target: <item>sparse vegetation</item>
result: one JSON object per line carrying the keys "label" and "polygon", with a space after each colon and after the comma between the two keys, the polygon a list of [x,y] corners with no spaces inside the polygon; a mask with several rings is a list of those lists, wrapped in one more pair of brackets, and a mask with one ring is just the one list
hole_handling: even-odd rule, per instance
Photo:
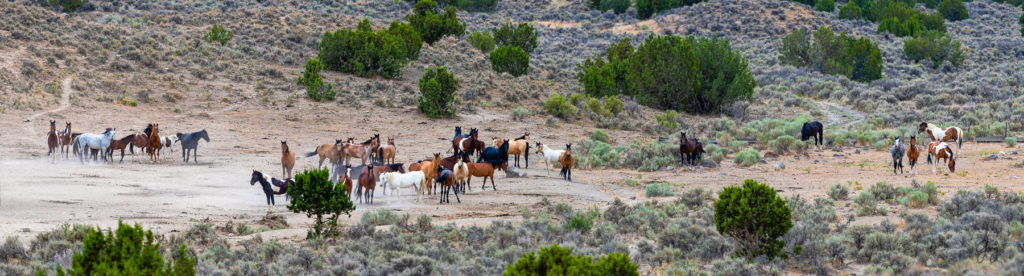
{"label": "sparse vegetation", "polygon": [[454,94],[458,88],[459,84],[459,80],[455,78],[453,74],[448,72],[446,67],[429,68],[419,80],[419,88],[421,95],[418,99],[418,107],[421,112],[428,117],[435,118],[455,116],[457,110],[454,101]]}
{"label": "sparse vegetation", "polygon": [[786,254],[781,252],[787,243],[779,239],[789,231],[793,224],[789,207],[784,200],[777,195],[774,189],[766,185],[759,183],[748,178],[741,187],[725,187],[714,204],[715,210],[714,219],[718,232],[736,238],[738,242],[737,255],[752,257],[766,255],[769,259],[777,257],[785,258]]}
{"label": "sparse vegetation", "polygon": [[848,199],[849,191],[846,187],[840,184],[834,184],[829,190],[828,194],[831,199],[836,201],[840,200],[844,200]]}
{"label": "sparse vegetation", "polygon": [[303,74],[297,81],[297,84],[305,86],[309,97],[315,101],[330,101],[335,99],[336,93],[331,84],[324,84],[319,72],[323,69],[323,64],[317,59],[312,58],[307,60]]}
{"label": "sparse vegetation", "polygon": [[910,38],[904,41],[903,51],[907,58],[915,62],[919,62],[922,60],[930,60],[933,68],[938,68],[945,62],[949,62],[952,66],[957,67],[962,64],[964,58],[959,41],[954,40],[949,36],[943,33],[930,31],[916,38]]}
{"label": "sparse vegetation", "polygon": [[445,7],[442,14],[438,9],[438,4],[431,0],[419,0],[414,6],[413,13],[405,17],[409,24],[419,35],[423,42],[433,44],[443,37],[448,35],[461,36],[465,31],[465,24],[460,23],[456,15],[456,8],[452,5]]}
{"label": "sparse vegetation", "polygon": [[491,52],[495,47],[495,42],[493,38],[489,32],[472,31],[468,37],[470,40],[474,48],[476,48],[485,54]]}
{"label": "sparse vegetation", "polygon": [[401,76],[401,70],[408,61],[418,59],[421,44],[420,35],[407,24],[393,22],[389,28],[374,32],[368,20],[363,19],[359,24],[356,30],[338,30],[334,32],[325,32],[319,45],[318,59],[323,63],[325,69],[354,74],[361,76],[379,75],[385,78],[396,78]]}
{"label": "sparse vegetation", "polygon": [[808,67],[829,74],[846,76],[852,80],[867,82],[881,78],[882,66],[881,50],[867,38],[858,39],[842,33],[838,36],[834,34],[831,28],[823,27],[814,32],[813,37],[814,42],[812,44],[806,34],[799,29],[784,38],[780,50],[780,60],[784,63],[800,67]]}
{"label": "sparse vegetation", "polygon": [[1006,137],[1004,140],[1007,147],[1008,147],[1012,148],[1016,146],[1018,141],[1017,142],[1017,137]]}
{"label": "sparse vegetation", "polygon": [[544,105],[544,110],[549,114],[565,119],[575,117],[578,110],[576,107],[569,103],[569,101],[564,95],[556,94],[552,94],[547,100]]}
{"label": "sparse vegetation", "polygon": [[218,24],[214,24],[211,28],[209,32],[202,38],[208,42],[216,42],[222,45],[224,45],[231,40],[233,36],[233,32],[225,29],[224,27]]}
{"label": "sparse vegetation", "polygon": [[652,184],[647,184],[646,189],[646,193],[645,193],[647,197],[661,197],[670,196],[674,195],[673,190],[670,184],[666,183],[650,183]]}
{"label": "sparse vegetation", "polygon": [[761,158],[760,154],[757,150],[753,149],[747,149],[736,153],[733,160],[736,165],[742,167],[748,167],[758,163]]}

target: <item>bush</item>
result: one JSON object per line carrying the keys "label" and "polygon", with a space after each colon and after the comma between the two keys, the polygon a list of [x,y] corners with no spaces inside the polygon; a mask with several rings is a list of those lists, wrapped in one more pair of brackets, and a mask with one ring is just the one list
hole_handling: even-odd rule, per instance
{"label": "bush", "polygon": [[493,70],[500,73],[502,72],[506,72],[516,77],[527,74],[529,66],[529,55],[517,46],[500,46],[490,54],[490,60]]}
{"label": "bush", "polygon": [[886,215],[886,209],[883,207],[877,206],[878,200],[875,196],[871,191],[864,191],[860,193],[854,200],[858,207],[857,212],[857,216],[869,216],[878,214],[882,215]]}
{"label": "bush", "polygon": [[203,39],[208,42],[217,42],[223,45],[230,41],[233,36],[233,32],[227,30],[222,26],[218,24],[214,24],[206,35],[204,35]]}
{"label": "bush", "polygon": [[468,37],[473,47],[477,49],[486,54],[493,50],[495,46],[495,42],[493,38],[489,32],[473,31]]}
{"label": "bush", "polygon": [[781,154],[788,152],[792,145],[797,141],[794,136],[788,135],[783,135],[769,142],[769,144],[776,153]]}
{"label": "bush", "polygon": [[504,25],[493,30],[493,36],[497,46],[514,46],[519,48],[528,55],[532,54],[537,46],[537,32],[529,23],[523,23],[513,26],[511,22],[506,22]]}
{"label": "bush", "polygon": [[364,213],[360,221],[362,224],[370,226],[393,225],[398,225],[403,224],[408,219],[403,217],[387,209],[380,209],[375,212],[368,212]]}
{"label": "bush", "polygon": [[530,116],[532,116],[532,112],[530,110],[523,107],[516,107],[511,109],[511,118],[516,121],[521,121]]}
{"label": "bush", "polygon": [[292,199],[287,207],[291,211],[297,213],[304,213],[309,217],[315,217],[313,229],[307,233],[307,238],[316,238],[328,236],[333,236],[337,234],[337,219],[343,213],[350,216],[355,207],[343,185],[334,185],[329,179],[329,170],[325,168],[306,170],[294,176],[295,186],[288,189],[287,193]]}
{"label": "bush", "polygon": [[[454,6],[461,10],[468,11],[485,12],[489,12],[495,9],[497,4],[497,0],[439,0],[438,3],[443,3],[446,5]],[[415,0],[406,0],[410,2],[415,2]]]}
{"label": "bush", "polygon": [[428,117],[434,118],[449,117],[456,115],[456,107],[454,104],[454,94],[458,88],[459,80],[455,78],[453,74],[448,72],[445,67],[438,67],[434,68],[429,68],[419,80],[419,87],[421,95],[418,99],[418,107],[420,111]]}
{"label": "bush", "polygon": [[724,235],[731,236],[739,240],[737,254],[742,256],[753,257],[765,255],[770,259],[777,257],[785,258],[786,254],[779,251],[785,247],[785,242],[779,239],[788,232],[793,225],[791,218],[791,213],[786,201],[779,197],[773,189],[767,185],[761,184],[751,179],[747,179],[741,187],[725,187],[714,204],[715,210],[714,218],[717,230]]}
{"label": "bush", "polygon": [[783,45],[780,49],[780,61],[799,67],[809,67],[827,74],[846,76],[852,80],[867,82],[881,78],[882,65],[881,52],[877,45],[866,38],[857,39],[842,33],[836,37],[831,28],[826,27],[815,30],[813,46],[807,39],[807,35],[800,30],[795,31],[783,39]]}
{"label": "bush", "polygon": [[1015,147],[1017,143],[1017,138],[1015,137],[1006,137],[1005,139],[1005,143],[1007,147]]}
{"label": "bush", "polygon": [[969,18],[968,12],[966,8],[960,0],[944,0],[938,5],[937,12],[940,13],[946,20],[955,21],[963,20]]}
{"label": "bush", "polygon": [[1022,13],[1021,17],[1019,19],[1019,24],[1021,27],[1021,35],[1024,36],[1024,13]]}
{"label": "bush", "polygon": [[833,12],[835,9],[835,5],[833,0],[818,0],[816,4],[814,6],[816,10],[827,12]]}
{"label": "bush", "polygon": [[552,94],[547,100],[544,105],[544,110],[549,114],[557,116],[564,119],[567,119],[576,115],[578,110],[576,107],[569,103],[569,101],[564,95],[556,94]]}
{"label": "bush", "polygon": [[646,197],[658,197],[671,196],[675,193],[673,193],[671,185],[667,183],[654,183],[646,185]]}
{"label": "bush", "polygon": [[624,102],[615,97],[605,97],[604,100],[605,105],[605,109],[612,113],[613,115],[617,115],[621,113],[624,109]]}
{"label": "bush", "polygon": [[602,141],[600,142],[608,143],[610,140],[608,133],[604,130],[598,129],[593,131],[590,135],[590,139],[597,141]]}
{"label": "bush", "polygon": [[678,127],[677,119],[678,121],[678,114],[674,111],[670,110],[655,116],[656,121],[659,125],[668,129],[673,130]]}
{"label": "bush", "polygon": [[928,195],[921,191],[913,191],[907,195],[906,200],[906,205],[911,208],[922,208],[928,205]]}
{"label": "bush", "polygon": [[637,17],[642,20],[647,19],[660,12],[663,11],[694,4],[701,2],[704,0],[636,0]]}
{"label": "bush", "polygon": [[328,70],[351,73],[361,76],[367,76],[376,74],[389,79],[401,77],[401,70],[408,61],[418,59],[420,49],[422,41],[419,35],[411,26],[393,21],[389,28],[374,32],[371,27],[369,21],[364,19],[359,24],[356,30],[338,30],[334,32],[325,32],[318,47],[318,58]]}
{"label": "bush", "polygon": [[4,244],[0,248],[0,263],[11,263],[15,260],[24,259],[28,257],[26,250],[16,236],[8,236]]}
{"label": "bush", "polygon": [[66,272],[71,275],[113,275],[126,274],[149,275],[196,275],[194,258],[190,257],[184,244],[179,247],[173,259],[165,263],[163,254],[160,250],[160,245],[150,230],[143,230],[140,225],[131,226],[119,221],[116,232],[108,230],[106,236],[100,228],[90,229],[83,242],[82,250],[72,255],[72,268],[67,271],[61,271],[58,265],[58,274],[62,275]]}
{"label": "bush", "polygon": [[38,0],[39,4],[46,7],[56,8],[60,8],[63,12],[67,13],[71,13],[76,11],[87,3],[87,0]]}
{"label": "bush", "polygon": [[332,85],[328,84],[325,86],[320,76],[320,72],[323,68],[323,64],[318,59],[308,58],[302,77],[297,80],[297,84],[300,85],[306,86],[308,96],[315,101],[334,100],[336,95]]}
{"label": "bush", "polygon": [[414,6],[413,13],[405,17],[413,29],[419,34],[423,41],[431,45],[438,40],[445,36],[450,35],[460,36],[464,34],[465,30],[465,24],[460,23],[456,16],[456,7],[449,5],[443,10],[443,14],[439,13],[436,2],[429,0],[420,0]]}
{"label": "bush", "polygon": [[903,51],[907,58],[915,62],[927,59],[931,61],[933,68],[937,68],[947,61],[952,65],[956,67],[962,64],[964,58],[959,41],[954,40],[948,35],[934,31],[929,31],[916,38],[911,38],[904,41]]}
{"label": "bush", "polygon": [[844,200],[848,199],[849,190],[844,186],[840,184],[836,184],[830,188],[828,194],[831,199],[836,201],[840,200]]}
{"label": "bush", "polygon": [[628,256],[620,253],[612,253],[602,258],[595,265],[589,257],[573,255],[570,249],[561,248],[557,244],[539,249],[539,256],[533,252],[524,254],[520,259],[509,265],[502,275],[638,275],[637,266],[631,262]]}
{"label": "bush", "polygon": [[842,19],[854,20],[862,18],[861,12],[862,14],[861,8],[853,1],[849,1],[846,5],[842,6],[839,11],[838,17]]}
{"label": "bush", "polygon": [[760,162],[760,155],[758,151],[754,149],[748,149],[736,153],[734,157],[734,163],[738,166],[744,167],[748,167]]}
{"label": "bush", "polygon": [[595,114],[608,118],[612,117],[612,113],[608,111],[604,108],[604,104],[596,98],[589,97],[591,98],[587,98],[586,103],[587,110]]}
{"label": "bush", "polygon": [[629,8],[631,4],[631,0],[600,0],[599,9],[600,11],[605,12],[609,10],[613,10],[615,14],[621,14],[625,12]]}

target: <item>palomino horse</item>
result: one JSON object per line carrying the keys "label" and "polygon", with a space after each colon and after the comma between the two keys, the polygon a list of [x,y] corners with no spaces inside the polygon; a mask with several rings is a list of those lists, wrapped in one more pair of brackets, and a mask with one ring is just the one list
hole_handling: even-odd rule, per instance
{"label": "palomino horse", "polygon": [[106,153],[111,141],[114,139],[115,133],[115,128],[107,128],[104,133],[100,134],[84,133],[76,137],[72,142],[79,145],[79,150],[81,153],[80,158],[80,162],[84,164],[84,160],[83,157],[88,153],[86,149],[98,149],[104,160],[106,160]]}
{"label": "palomino horse", "polygon": [[[524,156],[525,167],[528,168],[529,163],[528,158],[530,146],[529,145],[529,133],[527,132],[522,136],[515,138],[509,142],[508,154],[513,155],[515,159],[514,160],[514,167],[520,167],[519,159],[520,155]],[[504,141],[504,140],[496,138],[494,140],[494,147],[500,147]]]}
{"label": "palomino horse", "polygon": [[901,142],[899,137],[894,138],[894,144],[891,148],[890,153],[891,151],[893,169],[894,175],[897,175],[897,169],[899,170],[899,174],[903,174],[903,162],[902,160],[905,153],[905,149]]}
{"label": "palomino horse", "polygon": [[351,165],[350,159],[353,157],[360,158],[361,160],[361,164],[366,164],[366,158],[371,156],[371,155],[378,145],[377,137],[372,137],[369,139],[361,143],[357,144],[354,143],[354,138],[349,138],[349,145],[345,147],[343,152],[345,159],[346,164]]}
{"label": "palomino horse", "polygon": [[289,148],[285,141],[281,141],[281,152],[282,150],[281,163],[282,167],[283,177],[287,178],[291,178],[291,174],[295,163],[295,154]]}
{"label": "palomino horse", "polygon": [[340,140],[336,140],[334,144],[322,144],[316,148],[313,152],[308,153],[304,156],[311,157],[315,155],[319,155],[319,163],[318,167],[322,167],[324,160],[329,159],[331,164],[336,166],[338,161],[344,157],[344,149],[350,145],[348,143],[344,143]]}
{"label": "palomino horse", "polygon": [[159,135],[159,124],[150,124],[142,131],[149,137],[149,142],[146,146],[146,151],[149,155],[151,160],[155,162],[159,161],[160,155],[160,150],[162,147],[161,139]]}
{"label": "palomino horse", "polygon": [[397,151],[396,146],[394,143],[394,138],[388,136],[387,144],[381,145],[378,150],[380,158],[382,163],[394,163]]}
{"label": "palomino horse", "polygon": [[551,164],[552,163],[558,162],[560,158],[565,151],[563,150],[558,150],[549,148],[545,145],[540,142],[535,143],[537,149],[537,153],[539,153],[543,155],[546,167],[545,166],[546,175],[549,175]]}
{"label": "palomino horse", "polygon": [[470,173],[467,164],[468,158],[465,154],[454,166],[452,170],[454,174],[456,185],[457,190],[461,190],[462,193],[465,194],[468,187],[468,183],[467,181]]}
{"label": "palomino horse", "polygon": [[58,152],[62,146],[60,137],[61,137],[60,133],[56,130],[55,125],[56,120],[50,120],[50,129],[47,134],[48,154],[51,158],[51,159],[55,159]]}
{"label": "palomino horse", "polygon": [[571,182],[571,170],[575,163],[575,160],[572,153],[571,148],[571,144],[567,144],[565,152],[562,153],[558,159],[558,161],[562,167],[560,173],[566,180]]}
{"label": "palomino horse", "polygon": [[455,154],[459,154],[461,152],[472,152],[472,147],[478,140],[478,131],[476,128],[472,128],[469,133],[469,137],[465,137],[459,136],[453,139],[452,146],[453,150]]}
{"label": "palomino horse", "polygon": [[398,195],[398,190],[401,188],[414,188],[417,193],[417,200],[421,199],[422,194],[420,190],[426,181],[423,172],[416,171],[414,172],[403,173],[395,172],[386,172],[381,174],[378,178],[378,183],[382,185],[385,190],[390,189],[393,195]]}
{"label": "palomino horse", "polygon": [[[951,173],[955,172],[955,156],[949,145],[947,143],[939,141],[934,141],[929,144],[929,149],[928,162],[933,165],[933,173],[937,173],[936,170],[936,164],[941,160],[947,159],[947,163],[948,171]],[[932,160],[934,155],[934,161]]]}
{"label": "palomino horse", "polygon": [[128,148],[134,137],[134,133],[133,135],[129,135],[117,140],[112,140],[108,149],[107,156],[111,156],[111,162],[112,160],[112,154],[114,150],[121,150],[121,157],[119,163],[123,163],[124,154],[126,148]]}
{"label": "palomino horse", "polygon": [[439,184],[441,189],[440,196],[440,203],[450,203],[450,193],[453,192],[456,196],[458,203],[462,203],[458,196],[458,190],[456,189],[455,176],[453,171],[447,169],[443,169],[436,174],[435,182]]}
{"label": "palomino horse", "polygon": [[915,167],[920,154],[917,145],[916,136],[911,136],[910,143],[906,153],[909,164],[909,172],[916,175]]}
{"label": "palomino horse", "polygon": [[801,141],[806,141],[811,138],[814,138],[815,146],[819,148],[824,145],[823,140],[823,136],[824,128],[823,124],[817,121],[811,122],[805,122],[802,127],[801,134]]}
{"label": "palomino horse", "polygon": [[178,133],[175,135],[177,136],[182,148],[183,160],[186,164],[189,160],[189,152],[191,152],[192,158],[196,164],[198,163],[197,158],[197,153],[198,143],[201,138],[207,142],[211,141],[205,129],[200,131],[186,134]]}
{"label": "palomino horse", "polygon": [[961,129],[957,127],[940,128],[934,125],[924,122],[919,125],[919,132],[928,132],[931,141],[948,142],[952,142],[958,146],[957,152],[958,154],[960,149],[962,146],[963,138],[963,133]]}

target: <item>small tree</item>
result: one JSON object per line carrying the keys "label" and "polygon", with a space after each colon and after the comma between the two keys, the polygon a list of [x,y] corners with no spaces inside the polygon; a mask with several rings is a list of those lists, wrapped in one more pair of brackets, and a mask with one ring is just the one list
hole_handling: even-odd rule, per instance
{"label": "small tree", "polygon": [[569,102],[568,98],[563,95],[557,94],[552,94],[545,103],[543,107],[546,112],[552,115],[566,119],[576,115],[578,109]]}
{"label": "small tree", "polygon": [[600,0],[599,6],[599,10],[605,12],[609,10],[613,10],[615,14],[622,14],[628,9],[631,4],[631,0]]}
{"label": "small tree", "polygon": [[816,10],[827,12],[833,12],[835,8],[835,5],[833,0],[819,0],[816,2],[814,6]]}
{"label": "small tree", "polygon": [[493,50],[495,46],[495,42],[490,32],[473,31],[468,37],[473,47],[477,49],[486,54]]}
{"label": "small tree", "polygon": [[308,96],[315,101],[331,100],[335,100],[336,93],[333,89],[333,86],[329,84],[325,85],[324,84],[320,76],[320,72],[324,67],[319,59],[311,58],[307,60],[303,76],[297,80],[297,84],[306,86]]}
{"label": "small tree", "polygon": [[441,38],[447,35],[454,35],[459,36],[463,34],[465,30],[465,24],[460,23],[456,16],[456,10],[454,5],[449,5],[443,10],[443,14],[438,12],[436,2],[429,0],[420,0],[415,4],[413,14],[406,15],[406,19],[410,24],[420,35],[423,41],[429,44],[432,44]]}
{"label": "small tree", "polygon": [[218,24],[214,24],[211,28],[209,32],[202,38],[208,42],[217,42],[223,45],[230,41],[233,37],[233,32],[227,30],[222,26]]}
{"label": "small tree", "polygon": [[527,74],[529,66],[529,55],[524,50],[514,46],[501,46],[494,50],[490,55],[490,59],[493,70],[497,72],[507,72],[516,77]]}
{"label": "small tree", "polygon": [[929,31],[918,37],[905,40],[903,50],[908,59],[917,62],[927,59],[931,61],[933,68],[937,68],[947,61],[955,67],[960,65],[964,58],[959,41],[954,40],[946,34],[935,31]]}
{"label": "small tree", "polygon": [[43,6],[54,8],[61,8],[59,9],[66,13],[71,13],[76,11],[88,2],[85,0],[38,0],[38,3]]}
{"label": "small tree", "polygon": [[1024,36],[1024,13],[1022,13],[1021,17],[1019,19],[1019,24],[1021,27],[1021,35]]}
{"label": "small tree", "polygon": [[503,274],[508,276],[531,275],[623,275],[627,276],[634,275],[639,275],[637,271],[638,266],[632,263],[627,255],[620,253],[613,253],[601,258],[596,265],[588,257],[571,254],[571,249],[562,248],[556,245],[540,249],[539,256],[532,252],[524,254],[520,259],[507,267]]}
{"label": "small tree", "polygon": [[160,250],[160,245],[150,230],[143,230],[140,225],[131,226],[119,221],[116,232],[108,230],[106,234],[99,228],[89,230],[83,241],[83,249],[72,256],[72,269],[67,271],[58,268],[58,274],[85,275],[195,275],[195,259],[189,256],[185,244],[181,245],[175,253],[175,258],[166,263]]}
{"label": "small tree", "polygon": [[351,211],[356,209],[349,197],[349,193],[342,184],[336,185],[329,180],[329,172],[327,168],[309,169],[295,176],[295,185],[289,188],[287,194],[293,199],[286,208],[296,213],[304,213],[309,217],[315,217],[315,223],[312,230],[307,233],[307,238],[333,236],[337,234],[337,221],[341,213],[351,217]]}
{"label": "small tree", "polygon": [[741,187],[725,187],[717,200],[714,204],[716,229],[722,234],[731,236],[737,239],[739,247],[737,254],[742,256],[753,257],[767,255],[770,259],[779,256],[786,258],[785,254],[779,252],[785,246],[785,242],[779,239],[793,226],[790,209],[784,200],[778,196],[772,188],[748,178]]}
{"label": "small tree", "polygon": [[943,0],[938,6],[937,11],[946,19],[952,21],[957,21],[967,19],[970,17],[966,8],[960,0]]}
{"label": "small tree", "polygon": [[860,7],[854,1],[850,1],[845,5],[840,8],[838,16],[842,19],[846,19],[853,20],[860,19],[862,16],[862,11]]}
{"label": "small tree", "polygon": [[419,81],[419,87],[421,94],[418,100],[418,109],[430,118],[450,117],[456,115],[456,108],[454,104],[454,94],[458,88],[459,80],[455,78],[453,74],[449,73],[445,67],[438,67],[434,68],[429,68]]}
{"label": "small tree", "polygon": [[493,36],[497,46],[515,46],[524,51],[527,55],[532,54],[537,45],[537,32],[529,23],[523,23],[513,26],[511,22],[507,22],[502,27],[493,29]]}

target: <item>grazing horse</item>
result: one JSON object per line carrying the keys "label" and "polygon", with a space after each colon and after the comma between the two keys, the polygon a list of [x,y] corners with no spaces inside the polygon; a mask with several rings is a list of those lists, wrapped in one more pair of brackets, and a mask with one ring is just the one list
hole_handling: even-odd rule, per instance
{"label": "grazing horse", "polygon": [[897,175],[897,167],[899,170],[899,174],[903,174],[903,164],[902,160],[905,153],[904,145],[902,145],[899,137],[894,138],[894,144],[891,148],[890,153],[891,151],[893,169],[894,175]]}
{"label": "grazing horse", "polygon": [[161,138],[159,135],[159,124],[150,124],[144,129],[144,133],[149,137],[149,142],[146,146],[146,151],[149,155],[151,160],[155,162],[159,161],[160,155],[160,150],[162,147]]}
{"label": "grazing horse", "polygon": [[488,147],[481,152],[479,159],[475,162],[479,163],[482,162],[486,162],[490,163],[497,169],[503,169],[507,168],[509,141],[505,139],[500,147]]}
{"label": "grazing horse", "polygon": [[441,158],[440,157],[440,153],[434,153],[432,161],[424,161],[420,163],[420,169],[424,174],[426,178],[425,189],[428,195],[432,195],[434,192],[434,186],[432,182],[437,175],[440,167]]}
{"label": "grazing horse", "polygon": [[562,176],[566,179],[571,182],[571,170],[575,163],[575,160],[572,153],[571,148],[571,144],[567,144],[565,152],[560,155],[558,161],[562,167],[560,174]]}
{"label": "grazing horse", "polygon": [[86,154],[88,149],[98,149],[104,160],[106,161],[106,153],[111,141],[114,139],[115,133],[115,128],[107,128],[104,133],[100,134],[84,133],[76,137],[72,142],[79,145],[79,149],[82,154],[80,156],[80,162],[84,164],[84,160],[83,158]]}
{"label": "grazing horse", "polygon": [[[286,200],[288,199],[287,190],[290,185],[294,185],[294,181],[290,179],[280,180],[271,177],[271,181],[269,183],[265,176],[261,172],[254,170],[251,176],[250,183],[253,187],[257,181],[260,183],[267,199],[268,209],[270,205],[276,205],[274,199],[274,195],[286,194]],[[272,185],[278,187],[279,191],[274,191]]]}
{"label": "grazing horse", "polygon": [[[951,173],[955,172],[955,156],[949,145],[947,143],[939,141],[934,141],[929,144],[929,153],[927,161],[933,165],[933,173],[937,173],[936,170],[936,164],[943,159],[948,159],[947,163],[948,171]],[[934,155],[934,161],[932,160]]]}
{"label": "grazing horse", "polygon": [[481,190],[485,189],[487,178],[490,178],[492,183],[492,189],[496,191],[496,187],[494,181],[494,175],[495,169],[491,163],[466,163],[467,167],[469,170],[469,175],[467,178],[467,184],[471,184],[472,177],[482,177],[483,179]]}
{"label": "grazing horse", "polygon": [[121,158],[119,163],[123,163],[125,149],[129,147],[133,140],[135,135],[133,134],[117,140],[111,140],[110,145],[107,151],[107,156],[111,156],[111,162],[112,160],[112,154],[114,150],[121,150]]}
{"label": "grazing horse", "polygon": [[295,156],[294,152],[291,152],[288,146],[285,141],[281,141],[281,152],[282,150],[281,163],[283,176],[287,178],[291,178],[291,174],[295,163]]}
{"label": "grazing horse", "polygon": [[549,175],[551,164],[559,161],[559,159],[565,151],[563,150],[557,150],[548,148],[548,147],[540,142],[535,143],[537,149],[537,153],[539,153],[543,155],[546,167],[545,166],[546,175]]}
{"label": "grazing horse", "polygon": [[64,155],[65,159],[69,159],[69,152],[73,152],[71,141],[73,138],[71,131],[71,123],[66,121],[66,128],[61,132],[57,132],[61,135],[59,136],[61,147],[61,153]]}
{"label": "grazing horse", "polygon": [[345,147],[343,153],[345,159],[346,164],[351,165],[350,159],[353,157],[361,158],[361,164],[366,164],[366,158],[371,156],[377,145],[376,141],[377,137],[372,137],[369,139],[361,143],[357,144],[354,143],[354,138],[349,138],[349,145]]}
{"label": "grazing horse", "polygon": [[467,181],[470,173],[466,162],[469,158],[464,155],[454,166],[453,170],[457,189],[461,190],[464,195],[466,192],[467,186],[469,186]]}
{"label": "grazing horse", "polygon": [[909,168],[910,173],[916,174],[915,167],[920,154],[917,145],[916,136],[911,136],[910,143],[908,148],[906,154],[909,164]]}
{"label": "grazing horse", "polygon": [[478,140],[478,131],[475,127],[470,130],[469,136],[467,137],[458,136],[453,139],[452,146],[455,155],[461,152],[472,152],[474,146]]}
{"label": "grazing horse", "polygon": [[458,196],[458,191],[455,186],[455,176],[453,171],[447,169],[443,169],[437,173],[437,175],[434,181],[439,184],[441,189],[440,196],[440,203],[450,203],[450,193],[454,192],[458,203],[462,203]]}
{"label": "grazing horse", "polygon": [[334,144],[322,144],[319,146],[312,152],[306,154],[305,157],[311,157],[317,155],[319,156],[319,160],[318,167],[322,167],[325,159],[330,160],[331,165],[336,165],[338,161],[344,157],[344,150],[350,145],[347,143],[343,143],[341,139],[337,139]]}
{"label": "grazing horse", "polygon": [[934,125],[924,122],[919,125],[919,132],[928,132],[931,141],[948,142],[952,142],[958,146],[957,152],[958,154],[960,149],[962,146],[963,138],[963,132],[960,128],[956,127],[940,128]]}
{"label": "grazing horse", "polygon": [[417,193],[417,200],[420,200],[422,195],[421,188],[426,181],[423,172],[416,171],[416,172],[401,173],[397,172],[386,172],[379,175],[378,180],[385,190],[390,189],[394,195],[397,195],[400,188],[414,188]]}
{"label": "grazing horse", "polygon": [[824,128],[823,124],[818,121],[814,121],[812,122],[805,122],[802,127],[801,134],[801,141],[806,141],[811,138],[814,138],[815,146],[819,148],[824,145],[823,140],[823,136]]}
{"label": "grazing horse", "polygon": [[62,146],[60,136],[62,135],[55,129],[55,120],[50,120],[50,129],[47,134],[48,154],[51,158],[51,159],[55,159],[58,152]]}
{"label": "grazing horse", "polygon": [[[523,155],[526,168],[528,168],[529,163],[528,158],[530,148],[529,141],[528,142],[530,133],[526,132],[523,136],[516,138],[509,142],[508,154],[515,156],[514,162],[514,166],[518,168],[520,165],[519,159],[520,155]],[[496,138],[494,140],[494,147],[500,147],[504,140]]]}
{"label": "grazing horse", "polygon": [[193,159],[196,164],[198,163],[197,158],[197,151],[199,139],[201,138],[208,142],[210,141],[207,131],[205,129],[200,131],[186,134],[178,133],[176,135],[181,144],[183,157],[184,162],[187,163],[189,160],[189,151],[191,151]]}
{"label": "grazing horse", "polygon": [[380,158],[382,163],[394,163],[397,150],[394,142],[394,138],[390,137],[387,140],[387,144],[380,146],[378,150]]}
{"label": "grazing horse", "polygon": [[[375,190],[377,177],[373,176],[373,170],[375,166],[371,164],[366,166],[359,175],[358,178],[357,197],[360,197],[359,202],[363,203],[364,198],[366,203],[372,205],[373,191]],[[366,193],[362,194],[365,189]]]}

